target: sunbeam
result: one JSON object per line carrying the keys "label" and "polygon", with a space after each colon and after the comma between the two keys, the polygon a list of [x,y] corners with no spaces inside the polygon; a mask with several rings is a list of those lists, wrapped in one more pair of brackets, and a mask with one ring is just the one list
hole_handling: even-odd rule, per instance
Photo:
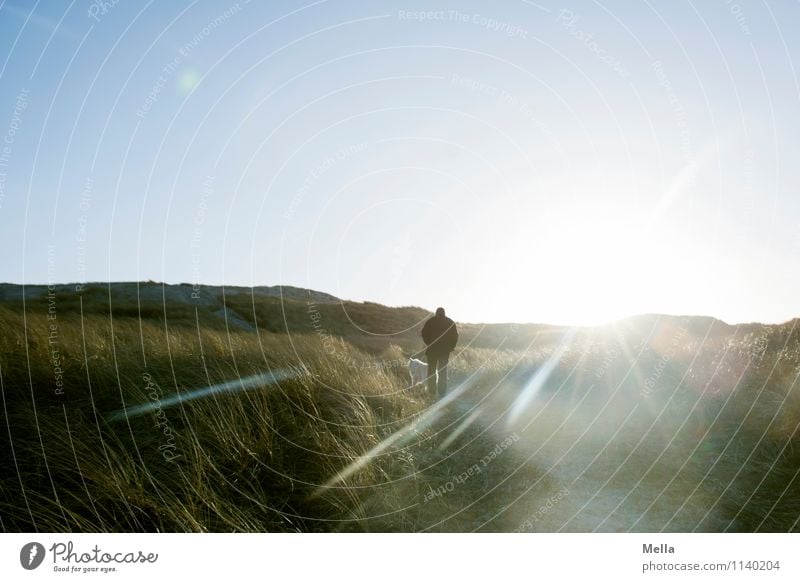
{"label": "sunbeam", "polygon": [[472,412],[441,444],[438,448],[439,451],[446,449],[461,434],[479,417],[482,411],[481,407],[477,406]]}
{"label": "sunbeam", "polygon": [[195,389],[183,394],[175,394],[159,401],[129,407],[111,414],[108,419],[112,421],[139,416],[157,409],[163,409],[184,402],[218,394],[235,392],[275,384],[295,376],[296,372],[289,370],[276,370],[268,373],[262,373],[215,385]]}
{"label": "sunbeam", "polygon": [[544,365],[537,369],[516,398],[512,406],[507,422],[507,427],[511,427],[530,403],[535,396],[541,389],[559,363],[562,356],[571,343],[577,332],[577,328],[570,328],[562,339],[559,345]]}
{"label": "sunbeam", "polygon": [[399,446],[411,440],[414,436],[430,427],[455,400],[466,394],[469,389],[474,386],[477,378],[474,374],[450,392],[443,398],[435,403],[416,420],[408,424],[379,443],[369,451],[348,465],[325,483],[321,485],[309,496],[314,499],[328,489],[337,485],[365,467],[381,454],[393,446]]}

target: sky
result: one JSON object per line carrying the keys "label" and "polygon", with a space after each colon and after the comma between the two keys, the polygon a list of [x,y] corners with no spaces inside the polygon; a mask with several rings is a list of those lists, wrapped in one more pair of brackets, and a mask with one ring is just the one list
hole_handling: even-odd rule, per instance
{"label": "sky", "polygon": [[294,285],[324,291],[346,299],[433,308],[442,305],[457,321],[595,324],[638,313],[714,316],[730,323],[784,321],[800,316],[800,124],[799,39],[800,3],[752,0],[605,2],[403,2],[324,0],[313,2],[0,1],[0,281],[24,284],[147,280],[215,285]]}

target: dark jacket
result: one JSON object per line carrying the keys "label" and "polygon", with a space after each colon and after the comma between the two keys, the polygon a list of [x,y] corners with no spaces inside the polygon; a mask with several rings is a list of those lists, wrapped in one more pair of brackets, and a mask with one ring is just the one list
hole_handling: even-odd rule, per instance
{"label": "dark jacket", "polygon": [[427,346],[427,352],[440,354],[449,353],[455,348],[458,340],[458,334],[455,322],[451,319],[445,316],[434,316],[427,320],[423,327],[421,332],[423,340]]}

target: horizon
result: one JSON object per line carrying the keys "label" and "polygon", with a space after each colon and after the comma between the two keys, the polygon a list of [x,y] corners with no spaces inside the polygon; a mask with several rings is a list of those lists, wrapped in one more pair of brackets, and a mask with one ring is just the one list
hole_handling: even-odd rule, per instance
{"label": "horizon", "polygon": [[[292,284],[280,284],[235,285],[182,282],[173,283],[164,281],[145,280],[141,281],[99,281],[40,283],[19,283],[7,281],[0,281],[0,285],[12,285],[28,287],[43,287],[52,286],[79,287],[95,285],[105,286],[126,284],[137,285],[145,283],[163,286],[197,286],[207,288],[235,287],[244,289],[286,287],[330,296],[340,302],[363,303],[370,303],[393,309],[400,309],[404,308],[419,309],[433,313],[437,307],[428,308],[418,304],[391,304],[369,299],[341,297],[324,290],[309,288]],[[732,322],[707,314],[701,314],[650,312],[642,312],[623,316],[616,319],[598,323],[588,324],[578,324],[560,323],[555,321],[474,321],[453,317],[458,323],[472,325],[546,325],[555,327],[576,328],[583,328],[602,327],[637,317],[657,317],[713,319],[730,327],[753,325],[775,325],[780,326],[788,324],[800,318],[800,315],[781,321],[742,321]],[[446,306],[442,306],[446,311],[447,316],[451,317],[452,313]]]}
{"label": "horizon", "polygon": [[0,266],[0,278],[10,280],[210,280],[243,287],[265,278],[389,305],[442,303],[469,321],[559,321],[561,325],[593,325],[641,313],[700,313],[725,321],[786,322],[800,313],[800,198],[800,172],[794,163],[800,143],[800,83],[794,67],[800,44],[777,24],[800,20],[798,3],[736,12],[726,3],[666,7],[622,2],[511,3],[468,10],[445,0],[419,8],[381,0],[368,4],[320,1],[294,10],[254,3],[170,5],[155,10],[119,3],[97,9],[5,2],[0,8],[0,44],[8,56],[0,65],[0,246],[10,250]]}

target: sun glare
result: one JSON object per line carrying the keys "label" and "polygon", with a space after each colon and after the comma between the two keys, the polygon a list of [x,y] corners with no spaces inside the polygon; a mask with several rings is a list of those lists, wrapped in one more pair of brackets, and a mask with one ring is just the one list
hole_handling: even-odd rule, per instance
{"label": "sun glare", "polygon": [[[566,214],[549,220],[546,225],[518,241],[514,264],[525,263],[521,257],[528,257],[526,271],[518,271],[520,296],[514,300],[516,304],[530,304],[532,321],[543,321],[541,307],[546,306],[547,313],[546,322],[573,325],[598,325],[646,311],[650,305],[648,301],[656,295],[661,298],[673,296],[677,290],[670,286],[677,278],[669,275],[676,261],[672,254],[675,249],[654,242],[645,223],[628,214],[606,212]],[[535,262],[531,264],[530,257],[535,257]]]}

